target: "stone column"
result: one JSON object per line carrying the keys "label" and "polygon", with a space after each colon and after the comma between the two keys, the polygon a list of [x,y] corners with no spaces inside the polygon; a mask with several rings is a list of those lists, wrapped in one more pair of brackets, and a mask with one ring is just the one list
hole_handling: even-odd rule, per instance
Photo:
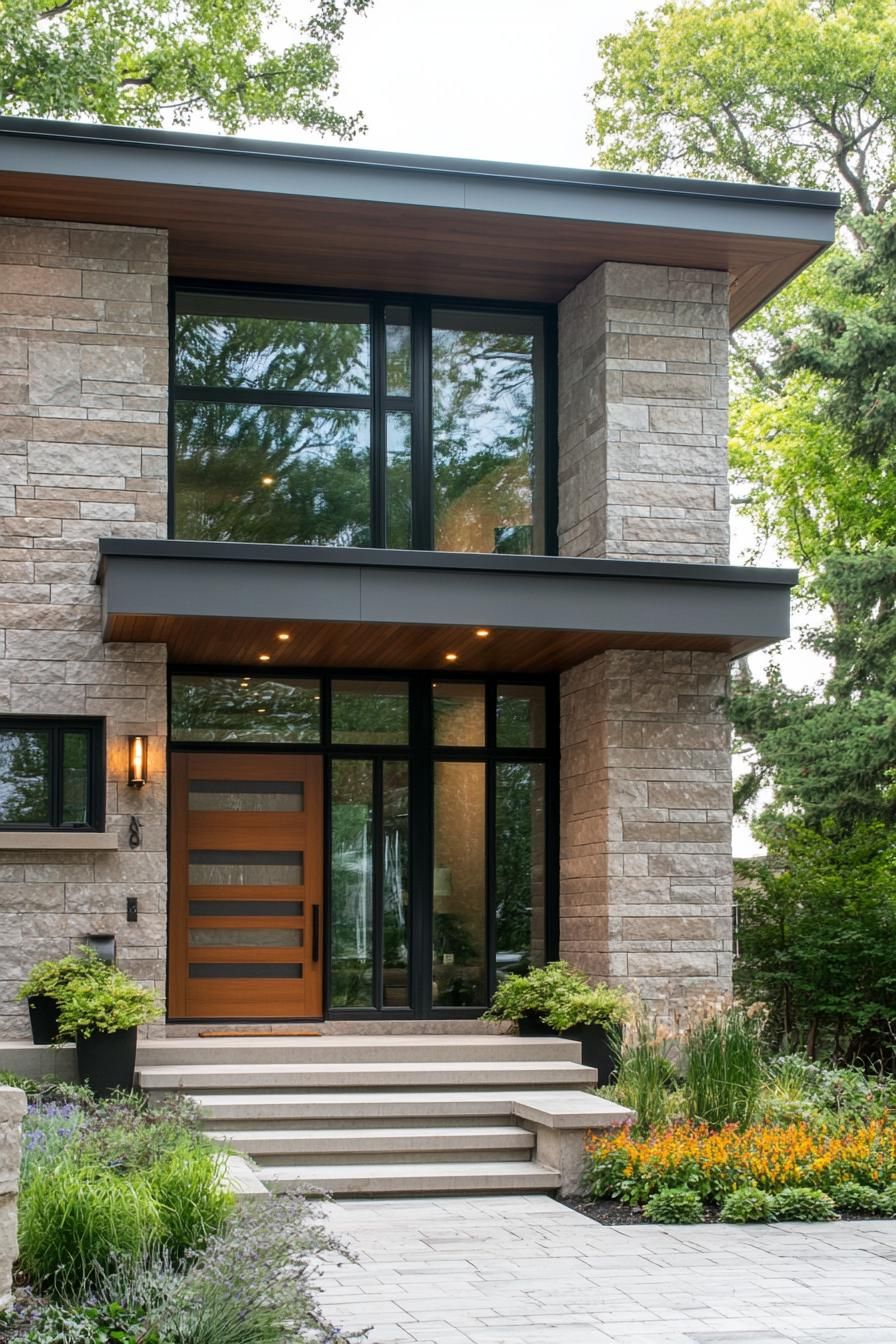
{"label": "stone column", "polygon": [[[572,669],[561,678],[561,954],[593,975],[632,985],[657,1008],[672,1009],[688,995],[724,991],[731,985],[731,797],[729,732],[721,702],[727,689],[728,659],[712,653],[613,650]],[[562,554],[665,562],[726,563],[729,558],[726,431],[728,276],[708,271],[607,263],[581,283],[561,304],[559,315],[560,546]]]}
{"label": "stone column", "polygon": [[16,1088],[2,1086],[0,1090],[0,1309],[7,1305],[11,1294],[13,1265],[18,1254],[17,1231],[17,1199],[21,1154],[21,1122],[26,1110],[26,1098],[24,1092]]}
{"label": "stone column", "polygon": [[[0,938],[4,951],[0,998],[0,1037],[27,1035],[27,1015],[13,993],[34,961],[74,950],[90,932],[116,932],[120,964],[143,982],[164,990],[166,942],[166,646],[102,643],[100,592],[95,582],[99,536],[164,537],[166,533],[168,336],[167,332],[167,236],[158,230],[0,219],[0,628],[0,714],[96,717],[105,721],[107,754],[106,827],[118,839],[115,850],[42,849],[38,835],[31,849],[0,850]],[[126,742],[128,733],[150,734],[150,782],[139,792],[126,786]],[[132,813],[143,822],[141,847],[129,849],[128,830]],[[138,900],[138,922],[126,922],[126,898]]]}

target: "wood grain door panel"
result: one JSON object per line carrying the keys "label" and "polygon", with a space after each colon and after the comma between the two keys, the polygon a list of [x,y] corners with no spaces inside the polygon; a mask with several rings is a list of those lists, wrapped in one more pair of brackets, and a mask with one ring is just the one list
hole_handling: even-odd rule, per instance
{"label": "wood grain door panel", "polygon": [[322,761],[320,757],[198,752],[173,753],[171,773],[171,867],[169,929],[169,1013],[173,1018],[202,1019],[318,1018],[322,1017],[323,893],[323,826]]}

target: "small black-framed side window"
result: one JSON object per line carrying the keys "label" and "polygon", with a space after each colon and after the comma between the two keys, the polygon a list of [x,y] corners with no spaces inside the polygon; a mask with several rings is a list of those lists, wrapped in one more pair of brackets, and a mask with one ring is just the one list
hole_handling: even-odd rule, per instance
{"label": "small black-framed side window", "polygon": [[4,717],[0,719],[0,830],[85,830],[100,831],[104,829],[104,758],[102,721],[75,718],[55,719]]}

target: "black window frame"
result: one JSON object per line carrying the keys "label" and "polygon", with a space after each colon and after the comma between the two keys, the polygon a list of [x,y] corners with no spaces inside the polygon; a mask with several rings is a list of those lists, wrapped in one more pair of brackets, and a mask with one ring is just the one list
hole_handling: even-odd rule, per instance
{"label": "black window frame", "polygon": [[[105,720],[96,718],[76,717],[2,715],[0,719],[0,731],[47,731],[49,735],[49,823],[0,822],[0,832],[69,833],[102,833],[105,829]],[[62,823],[63,789],[63,739],[65,732],[84,731],[88,734],[87,755],[88,823]]]}
{"label": "black window frame", "polygon": [[[438,1007],[432,1003],[432,917],[434,778],[436,760],[482,762],[486,768],[486,972],[489,1001],[497,985],[496,909],[497,887],[495,830],[497,765],[503,762],[531,762],[544,764],[545,795],[544,804],[544,960],[553,961],[559,954],[559,677],[555,674],[426,670],[399,668],[366,669],[279,664],[275,673],[239,664],[193,664],[168,666],[169,751],[295,754],[320,756],[323,760],[325,909],[324,1014],[327,1020],[451,1020],[480,1018],[487,1005]],[[375,1006],[334,1008],[330,1005],[331,911],[331,764],[336,759],[372,760],[374,764],[374,826],[382,820],[382,762],[395,760],[408,761],[410,810],[408,871],[411,890],[423,893],[423,899],[409,904],[409,1006],[382,1007],[383,865],[378,843],[374,848],[373,889]],[[302,743],[263,743],[176,741],[170,734],[173,677],[200,676],[275,676],[319,679],[321,699],[320,740]],[[332,682],[344,680],[407,681],[409,692],[408,744],[333,744],[331,736]],[[484,746],[434,746],[432,702],[433,682],[485,683],[486,735]],[[545,745],[541,747],[498,747],[496,739],[498,685],[537,685],[545,687]]]}
{"label": "black window frame", "polygon": [[[348,290],[239,282],[219,283],[173,278],[169,288],[169,383],[171,390],[168,449],[169,461],[168,536],[175,540],[176,448],[176,405],[181,401],[286,406],[298,409],[338,409],[368,411],[370,418],[370,547],[387,549],[387,417],[390,412],[408,413],[411,420],[411,550],[434,551],[432,396],[432,313],[437,309],[539,317],[543,325],[543,440],[544,546],[533,554],[558,554],[557,313],[555,305],[354,289]],[[268,299],[326,301],[368,305],[370,317],[370,389],[368,394],[278,391],[249,388],[195,386],[176,382],[176,334],[178,294]],[[411,316],[411,394],[407,396],[386,393],[386,308],[409,308]]]}

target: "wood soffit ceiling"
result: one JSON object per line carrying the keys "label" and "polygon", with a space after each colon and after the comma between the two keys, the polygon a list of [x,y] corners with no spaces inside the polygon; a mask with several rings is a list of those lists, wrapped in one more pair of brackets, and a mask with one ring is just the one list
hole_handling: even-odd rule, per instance
{"label": "wood soffit ceiling", "polygon": [[[645,650],[721,652],[735,658],[765,645],[768,640],[704,635],[611,634],[591,631],[494,628],[482,639],[468,626],[402,625],[370,622],[280,621],[113,613],[105,619],[105,641],[166,643],[170,664],[236,666],[271,671],[304,666],[470,672],[552,673],[562,671],[610,648]],[[446,653],[457,653],[456,661],[446,661]],[[278,640],[280,632],[289,635],[288,641]]]}
{"label": "wood soffit ceiling", "polygon": [[731,322],[739,323],[824,248],[819,242],[479,211],[157,184],[0,171],[0,213],[6,216],[166,228],[169,233],[171,275],[186,278],[414,292],[488,299],[556,303],[606,259],[727,270],[733,275]]}

